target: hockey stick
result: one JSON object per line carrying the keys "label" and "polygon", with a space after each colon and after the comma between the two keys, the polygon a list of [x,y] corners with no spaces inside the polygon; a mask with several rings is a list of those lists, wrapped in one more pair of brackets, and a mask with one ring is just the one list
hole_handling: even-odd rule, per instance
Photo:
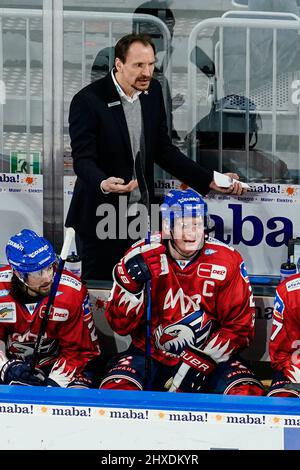
{"label": "hockey stick", "polygon": [[71,227],[67,227],[66,234],[59,260],[57,269],[55,273],[53,281],[44,313],[41,324],[38,336],[31,361],[31,369],[33,373],[35,368],[38,362],[41,350],[43,339],[46,329],[52,306],[53,306],[58,287],[64,266],[67,257],[70,250],[70,247],[75,234],[75,230]]}
{"label": "hockey stick", "polygon": [[177,390],[180,386],[182,381],[190,367],[187,363],[182,363],[177,372],[172,380],[171,385],[168,391],[169,392],[176,392]]}
{"label": "hockey stick", "polygon": [[213,360],[209,360],[207,355],[205,358],[205,354],[200,355],[198,354],[202,352],[200,350],[194,347],[188,347],[183,350],[180,356],[182,359],[182,363],[179,368],[173,379],[167,382],[168,386],[171,381],[171,384],[168,391],[172,392],[176,392],[178,388],[180,388],[181,384],[187,373],[191,368],[199,372],[203,377],[211,373],[215,369],[216,364]]}
{"label": "hockey stick", "polygon": [[[146,331],[145,354],[145,390],[151,390],[151,319],[152,315],[151,294],[151,280],[147,281],[144,293],[145,297],[146,313]],[[146,182],[143,168],[143,164],[141,154],[142,151],[144,157],[145,155],[144,149],[141,141],[141,152],[138,152],[135,161],[135,170],[138,183],[141,194],[141,199],[142,203],[146,206],[147,210],[147,229],[146,244],[150,244],[151,242],[150,212],[150,203],[149,194]]]}

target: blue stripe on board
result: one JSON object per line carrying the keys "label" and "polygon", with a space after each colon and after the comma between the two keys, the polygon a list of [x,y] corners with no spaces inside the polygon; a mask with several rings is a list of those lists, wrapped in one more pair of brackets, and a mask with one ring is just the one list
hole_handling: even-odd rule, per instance
{"label": "blue stripe on board", "polygon": [[300,409],[293,398],[280,398],[233,396],[218,395],[153,392],[95,390],[81,390],[57,388],[14,386],[0,385],[0,403],[17,403],[40,404],[63,406],[77,406],[100,407],[171,410],[186,411],[198,411],[232,413],[248,413],[292,415],[300,415]]}

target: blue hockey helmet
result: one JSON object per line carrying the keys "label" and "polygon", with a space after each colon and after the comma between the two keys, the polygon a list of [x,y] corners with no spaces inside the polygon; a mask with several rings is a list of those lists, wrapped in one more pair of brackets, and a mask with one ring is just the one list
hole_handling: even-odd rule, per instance
{"label": "blue hockey helmet", "polygon": [[174,224],[174,219],[181,217],[196,217],[200,216],[204,218],[206,224],[207,208],[207,204],[199,194],[195,191],[191,189],[182,190],[178,189],[179,190],[172,190],[166,195],[162,205],[160,209],[162,214],[162,219],[170,222],[172,228]]}
{"label": "blue hockey helmet", "polygon": [[52,245],[45,238],[41,237],[31,230],[27,229],[23,229],[23,230],[10,238],[6,246],[6,254],[7,260],[10,266],[23,274],[35,272],[44,269],[56,261],[56,256]]}

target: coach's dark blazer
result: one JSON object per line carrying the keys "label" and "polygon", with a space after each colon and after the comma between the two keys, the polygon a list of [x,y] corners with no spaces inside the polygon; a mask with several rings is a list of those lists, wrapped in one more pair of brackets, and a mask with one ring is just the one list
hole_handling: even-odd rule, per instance
{"label": "coach's dark blazer", "polygon": [[[103,195],[100,189],[100,182],[110,176],[121,177],[128,183],[133,177],[133,160],[129,135],[123,108],[118,93],[109,72],[107,76],[88,85],[75,95],[71,103],[69,118],[72,153],[74,168],[77,179],[66,222],[66,226],[72,226],[80,235],[94,234],[97,220],[96,215],[96,208],[102,203],[112,203],[118,205],[118,195],[113,194]],[[139,95],[142,110],[145,144],[145,174],[151,201],[154,196],[154,162],[166,171],[204,195],[208,192],[210,183],[214,177],[212,171],[205,169],[186,157],[172,144],[167,132],[166,115],[161,87],[158,81],[152,79],[148,92],[144,92]]]}

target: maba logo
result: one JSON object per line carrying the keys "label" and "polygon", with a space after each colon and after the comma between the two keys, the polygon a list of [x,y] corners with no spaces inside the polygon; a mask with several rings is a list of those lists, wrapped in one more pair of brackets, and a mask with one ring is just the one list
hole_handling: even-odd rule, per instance
{"label": "maba logo", "polygon": [[[241,243],[247,246],[256,246],[263,242],[272,247],[279,247],[285,245],[287,246],[289,239],[293,238],[293,222],[286,217],[280,216],[270,218],[264,221],[260,218],[254,215],[248,215],[244,217],[242,211],[244,207],[240,204],[228,204],[228,208],[231,212],[231,219],[226,220],[232,229],[232,234],[225,233],[225,223],[223,219],[220,215],[215,215],[211,214],[210,217],[213,221],[214,225],[209,232],[214,232],[214,237],[225,244],[239,245]],[[247,230],[247,237],[245,233]]]}

